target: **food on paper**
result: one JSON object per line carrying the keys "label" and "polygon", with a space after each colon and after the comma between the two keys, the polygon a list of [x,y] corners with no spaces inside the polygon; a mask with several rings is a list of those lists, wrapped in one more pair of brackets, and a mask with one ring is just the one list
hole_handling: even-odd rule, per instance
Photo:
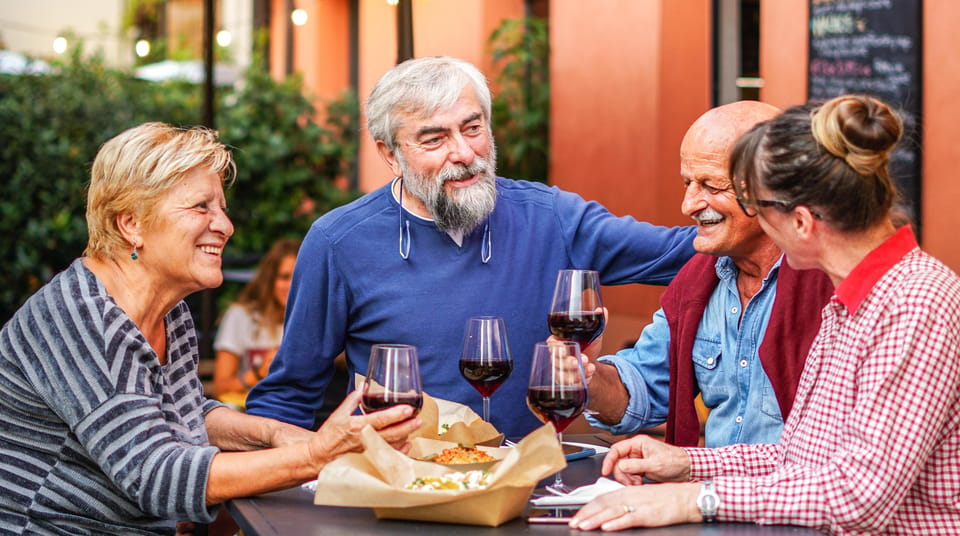
{"label": "food on paper", "polygon": [[416,478],[413,482],[405,486],[405,489],[433,491],[436,490],[457,490],[455,491],[467,490],[482,489],[487,487],[489,483],[490,471],[473,470],[464,472],[455,472],[440,476],[428,476]]}
{"label": "food on paper", "polygon": [[437,463],[446,464],[461,464],[478,463],[495,461],[494,457],[487,453],[474,447],[469,447],[459,446],[445,449],[430,460]]}

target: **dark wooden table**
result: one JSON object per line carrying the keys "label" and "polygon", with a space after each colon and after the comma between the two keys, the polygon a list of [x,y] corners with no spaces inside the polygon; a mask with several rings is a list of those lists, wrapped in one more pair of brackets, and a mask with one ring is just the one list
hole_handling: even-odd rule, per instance
{"label": "dark wooden table", "polygon": [[[459,535],[484,536],[511,534],[578,534],[562,524],[529,524],[521,517],[495,528],[463,525],[376,519],[373,509],[319,506],[313,504],[313,493],[300,488],[229,501],[226,507],[246,536],[296,536],[331,535],[335,536],[398,535],[421,536]],[[820,533],[808,528],[717,523],[698,525],[683,525],[654,529],[637,529],[623,532],[628,534],[637,533],[654,536],[669,536],[812,535]],[[571,461],[563,473],[565,482],[575,487],[593,482],[598,478],[603,455],[596,455],[589,458]],[[606,438],[593,435],[571,435],[564,438],[573,442],[606,445]]]}

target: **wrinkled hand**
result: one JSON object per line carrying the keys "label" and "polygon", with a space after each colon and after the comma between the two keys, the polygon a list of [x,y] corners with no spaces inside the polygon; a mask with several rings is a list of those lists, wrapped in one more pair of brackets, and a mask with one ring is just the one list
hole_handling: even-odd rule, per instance
{"label": "wrinkled hand", "polygon": [[670,445],[645,435],[638,435],[629,439],[614,443],[604,459],[601,470],[603,475],[612,474],[617,481],[627,485],[642,485],[644,477],[661,482],[673,481],[678,482],[688,481],[690,473],[690,458],[685,449]]}
{"label": "wrinkled hand", "polygon": [[702,522],[702,518],[696,505],[696,497],[700,487],[695,483],[669,483],[641,486],[630,486],[598,497],[581,508],[568,524],[572,529],[614,531],[634,527],[653,527],[693,522]]}
{"label": "wrinkled hand", "polygon": [[342,402],[310,440],[310,450],[312,459],[327,462],[342,454],[361,449],[360,432],[368,424],[374,427],[385,441],[398,450],[408,450],[410,445],[407,440],[409,434],[418,429],[423,422],[417,417],[412,418],[413,408],[408,405],[400,405],[364,415],[353,415],[360,402],[361,394],[359,390],[355,390],[346,396]]}

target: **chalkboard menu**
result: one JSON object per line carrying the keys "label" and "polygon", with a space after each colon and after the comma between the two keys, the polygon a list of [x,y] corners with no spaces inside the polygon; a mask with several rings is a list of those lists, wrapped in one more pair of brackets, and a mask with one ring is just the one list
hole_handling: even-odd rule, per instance
{"label": "chalkboard menu", "polygon": [[921,186],[920,137],[922,65],[921,0],[810,0],[810,12],[808,99],[823,100],[847,93],[862,93],[874,95],[897,107],[903,116],[905,124],[905,138],[890,159],[892,174],[905,199],[905,209],[917,226],[920,221],[920,192]]}

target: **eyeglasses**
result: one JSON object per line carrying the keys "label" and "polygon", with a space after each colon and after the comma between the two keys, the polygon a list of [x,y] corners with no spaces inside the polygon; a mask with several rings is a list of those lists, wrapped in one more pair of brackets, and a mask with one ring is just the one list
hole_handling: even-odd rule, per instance
{"label": "eyeglasses", "polygon": [[745,200],[743,196],[738,195],[736,198],[739,206],[746,216],[750,217],[754,217],[758,215],[758,208],[781,207],[784,211],[788,211],[794,208],[794,204],[783,200],[773,199],[765,199]]}
{"label": "eyeglasses", "polygon": [[[735,197],[739,206],[746,216],[750,217],[754,217],[758,215],[758,208],[780,207],[784,212],[789,211],[802,204],[795,201],[791,202],[777,199],[764,199],[746,200],[743,196],[739,195]],[[824,216],[820,212],[808,207],[812,215],[817,219],[824,220]]]}

